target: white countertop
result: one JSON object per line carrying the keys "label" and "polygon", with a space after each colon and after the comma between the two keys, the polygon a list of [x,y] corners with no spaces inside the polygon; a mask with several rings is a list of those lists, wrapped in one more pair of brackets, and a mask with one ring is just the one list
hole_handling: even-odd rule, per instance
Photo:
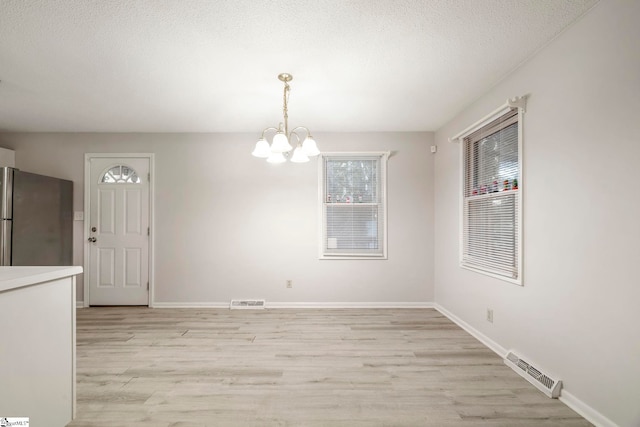
{"label": "white countertop", "polygon": [[54,280],[79,274],[83,272],[83,268],[79,266],[17,266],[13,267],[0,267],[0,292]]}

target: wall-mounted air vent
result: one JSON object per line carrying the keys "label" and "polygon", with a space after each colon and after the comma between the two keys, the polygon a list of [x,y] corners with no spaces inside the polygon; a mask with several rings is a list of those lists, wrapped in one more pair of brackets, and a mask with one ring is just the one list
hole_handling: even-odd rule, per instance
{"label": "wall-mounted air vent", "polygon": [[513,369],[517,373],[535,386],[549,397],[554,398],[559,398],[562,386],[562,382],[551,378],[529,363],[522,359],[510,350],[504,360],[505,364]]}
{"label": "wall-mounted air vent", "polygon": [[266,300],[262,299],[253,299],[251,300],[231,300],[230,305],[230,309],[264,309]]}

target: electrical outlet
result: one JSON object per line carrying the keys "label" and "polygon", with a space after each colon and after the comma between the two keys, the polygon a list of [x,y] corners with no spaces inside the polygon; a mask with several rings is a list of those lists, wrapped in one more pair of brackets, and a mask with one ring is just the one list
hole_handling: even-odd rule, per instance
{"label": "electrical outlet", "polygon": [[493,309],[489,309],[488,307],[486,314],[486,320],[491,323],[493,323]]}
{"label": "electrical outlet", "polygon": [[287,280],[286,283],[286,287],[288,288],[292,288],[292,280]]}

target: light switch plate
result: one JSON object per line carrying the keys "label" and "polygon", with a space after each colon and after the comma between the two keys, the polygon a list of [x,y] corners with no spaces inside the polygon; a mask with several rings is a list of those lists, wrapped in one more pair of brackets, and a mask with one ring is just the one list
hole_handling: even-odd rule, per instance
{"label": "light switch plate", "polygon": [[84,219],[84,212],[80,211],[76,211],[75,213],[74,211],[74,221],[83,221]]}

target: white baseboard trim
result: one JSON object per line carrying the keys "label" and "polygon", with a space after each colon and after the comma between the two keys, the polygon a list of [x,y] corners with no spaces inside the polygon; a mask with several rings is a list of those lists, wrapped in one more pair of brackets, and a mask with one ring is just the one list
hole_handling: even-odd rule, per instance
{"label": "white baseboard trim", "polygon": [[433,308],[433,303],[429,302],[268,302],[267,300],[266,308],[291,309],[305,309],[303,308],[318,309],[355,308],[429,308]]}
{"label": "white baseboard trim", "polygon": [[224,308],[228,309],[230,305],[230,302],[154,302],[151,307],[156,308]]}
{"label": "white baseboard trim", "polygon": [[84,301],[76,301],[76,308],[84,308]]}
{"label": "white baseboard trim", "polygon": [[[597,427],[620,427],[591,407],[564,389],[562,389],[559,399],[563,403]],[[456,316],[440,305],[435,302],[434,308],[484,344],[498,355],[504,359],[509,351],[461,319]]]}
{"label": "white baseboard trim", "polygon": [[464,321],[456,316],[440,305],[436,303],[434,304],[434,308],[477,339],[494,352],[504,359],[506,357],[508,350],[503,347]]}
{"label": "white baseboard trim", "polygon": [[597,427],[619,427],[618,425],[579,399],[569,392],[564,389],[562,389],[559,399],[563,403]]}
{"label": "white baseboard trim", "polygon": [[[265,309],[314,309],[349,308],[434,308],[433,302],[271,302],[267,301],[265,305]],[[153,302],[153,308],[229,308],[230,302]]]}

